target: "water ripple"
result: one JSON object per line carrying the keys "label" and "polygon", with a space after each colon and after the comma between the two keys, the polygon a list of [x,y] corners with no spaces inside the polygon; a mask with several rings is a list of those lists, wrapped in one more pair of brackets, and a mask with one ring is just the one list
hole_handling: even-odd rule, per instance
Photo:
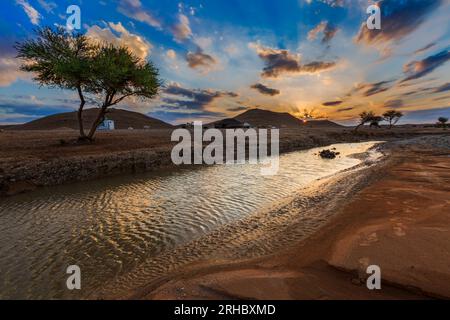
{"label": "water ripple", "polygon": [[[342,144],[334,146],[342,153],[340,157],[332,161],[322,160],[315,154],[319,149],[289,153],[280,156],[280,169],[278,175],[270,177],[261,176],[258,165],[220,166],[186,169],[113,178],[96,181],[42,189],[31,193],[0,200],[0,298],[76,298],[85,297],[112,279],[133,269],[143,263],[185,244],[249,216],[253,213],[297,192],[313,181],[359,164],[361,161],[347,155],[363,152],[374,143]],[[72,264],[78,264],[82,271],[82,290],[74,294],[65,289],[66,267]],[[258,254],[257,250],[240,235],[230,233],[226,238],[227,244],[224,249],[232,245],[240,246],[252,254]],[[148,274],[156,273],[181,264],[172,256],[149,267]],[[190,254],[191,260],[197,256],[196,251],[208,252],[208,243],[200,243]],[[314,226],[305,222],[305,232]],[[256,224],[249,229],[258,229]],[[304,216],[306,222],[310,217]]]}

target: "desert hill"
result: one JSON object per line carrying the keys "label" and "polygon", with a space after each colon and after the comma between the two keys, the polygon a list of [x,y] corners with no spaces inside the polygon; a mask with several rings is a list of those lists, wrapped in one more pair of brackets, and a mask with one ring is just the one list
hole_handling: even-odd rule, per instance
{"label": "desert hill", "polygon": [[307,127],[316,128],[324,127],[331,128],[343,128],[344,126],[329,120],[309,120],[303,124]]}
{"label": "desert hill", "polygon": [[269,127],[274,126],[280,128],[286,127],[291,128],[295,128],[300,126],[305,127],[341,127],[341,126],[331,121],[325,120],[311,120],[306,123],[290,114],[286,112],[282,113],[259,109],[251,109],[233,118],[243,123],[247,122],[248,123],[253,126],[260,127]]}
{"label": "desert hill", "polygon": [[233,118],[227,118],[225,119],[219,120],[208,124],[205,126],[212,128],[225,128],[242,127],[244,123]]}
{"label": "desert hill", "polygon": [[[145,125],[152,129],[161,129],[172,128],[172,125],[140,113],[119,109],[111,108],[105,118],[115,121],[115,129],[127,129],[131,127],[135,129],[143,129]],[[77,112],[67,112],[48,116],[24,124],[9,127],[8,129],[23,130],[39,130],[70,129],[78,129]],[[83,115],[83,121],[85,129],[89,129],[96,117],[98,112],[98,108],[94,108],[84,110]]]}

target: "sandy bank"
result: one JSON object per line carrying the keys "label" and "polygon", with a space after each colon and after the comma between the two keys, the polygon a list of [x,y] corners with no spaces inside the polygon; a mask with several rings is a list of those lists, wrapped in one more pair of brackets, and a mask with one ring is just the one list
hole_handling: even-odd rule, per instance
{"label": "sandy bank", "polygon": [[[265,242],[282,242],[284,249],[277,249],[274,254],[253,259],[228,261],[211,260],[193,264],[165,277],[142,285],[121,298],[158,299],[402,299],[450,298],[450,137],[422,138],[404,143],[392,143],[389,148],[390,157],[380,165],[369,169],[365,179],[358,181],[350,190],[335,184],[331,186],[334,201],[323,197],[331,203],[317,205],[315,210],[333,210],[334,213],[324,227],[300,242],[293,241],[287,246],[283,239],[287,232],[294,234],[296,225],[294,220],[289,227],[283,226],[282,233],[272,233],[270,238],[264,238]],[[365,267],[369,264],[380,265],[382,272],[382,291],[369,291],[365,285]],[[286,211],[294,212],[299,205],[294,201],[276,210],[281,214]],[[252,247],[247,243],[242,243],[242,247]]]}

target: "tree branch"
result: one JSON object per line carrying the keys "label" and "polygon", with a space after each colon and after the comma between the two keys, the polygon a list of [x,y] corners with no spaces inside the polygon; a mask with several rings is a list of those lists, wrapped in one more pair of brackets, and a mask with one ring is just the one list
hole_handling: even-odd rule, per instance
{"label": "tree branch", "polygon": [[121,97],[117,99],[113,102],[110,104],[113,105],[118,104],[120,102],[124,99],[135,94],[133,91],[132,93],[130,93],[126,94]]}

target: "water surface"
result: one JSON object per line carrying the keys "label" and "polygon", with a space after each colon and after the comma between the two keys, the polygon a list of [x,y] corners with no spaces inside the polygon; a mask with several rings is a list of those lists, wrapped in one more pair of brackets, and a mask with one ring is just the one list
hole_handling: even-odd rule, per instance
{"label": "water surface", "polygon": [[[246,217],[261,209],[295,193],[313,181],[359,164],[360,160],[347,155],[364,152],[375,143],[333,144],[342,155],[334,160],[324,160],[316,155],[322,148],[293,152],[280,156],[280,169],[276,176],[261,176],[259,165],[222,165],[182,169],[164,172],[131,175],[41,189],[34,192],[0,200],[0,298],[84,298],[111,279],[131,270],[144,261],[198,238],[220,227]],[[65,286],[67,265],[79,265],[82,272],[82,291],[69,292]]]}

